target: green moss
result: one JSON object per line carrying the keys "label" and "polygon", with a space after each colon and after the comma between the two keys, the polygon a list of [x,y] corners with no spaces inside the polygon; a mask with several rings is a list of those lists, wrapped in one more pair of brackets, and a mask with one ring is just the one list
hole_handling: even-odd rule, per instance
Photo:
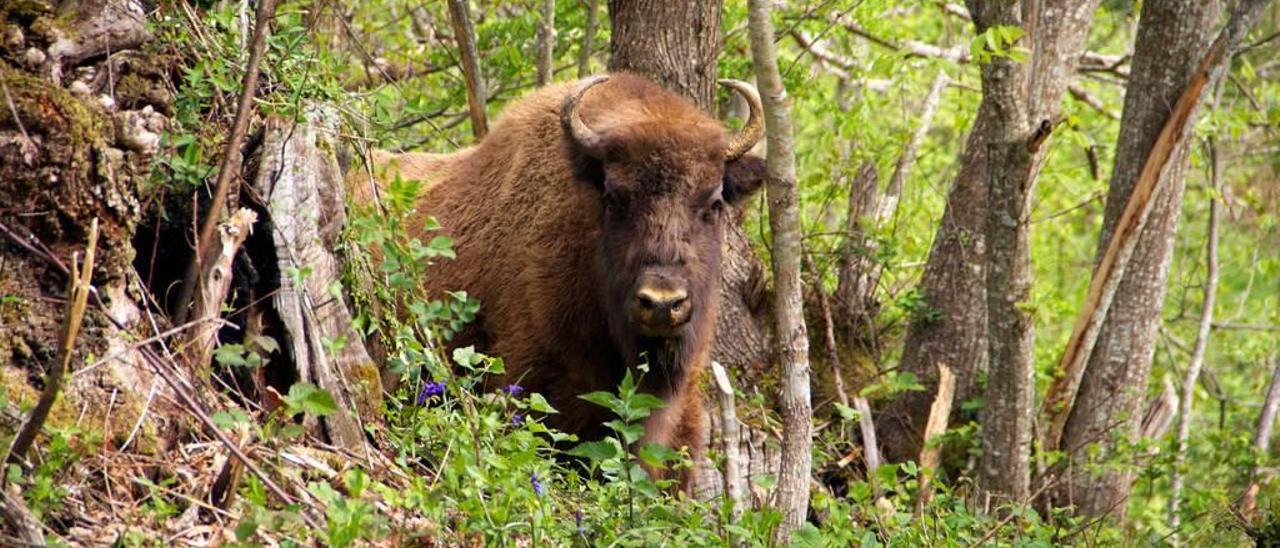
{"label": "green moss", "polygon": [[50,4],[42,0],[7,0],[0,4],[0,15],[4,18],[18,21],[19,23],[30,24],[40,18],[51,14],[53,10]]}

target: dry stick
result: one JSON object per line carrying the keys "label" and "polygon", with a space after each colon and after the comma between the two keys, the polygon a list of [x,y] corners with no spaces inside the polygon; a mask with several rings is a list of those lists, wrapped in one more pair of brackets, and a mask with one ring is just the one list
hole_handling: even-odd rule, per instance
{"label": "dry stick", "polygon": [[449,13],[460,55],[460,63],[464,74],[473,132],[473,136],[478,140],[487,134],[487,118],[485,107],[487,97],[485,85],[480,73],[475,34],[468,12],[468,0],[448,0]]}
{"label": "dry stick", "polygon": [[744,482],[740,450],[740,430],[736,410],[734,391],[726,371],[718,361],[712,361],[711,365],[715,382],[718,389],[721,412],[721,432],[725,455],[725,469],[724,473],[725,491],[732,503],[731,521],[736,523],[742,514],[745,491],[743,489]]}
{"label": "dry stick", "polygon": [[210,260],[203,265],[203,272],[199,278],[199,290],[192,307],[193,321],[199,326],[189,332],[186,345],[189,366],[202,370],[209,364],[217,341],[217,335],[220,323],[216,321],[220,316],[232,281],[232,263],[239,248],[251,232],[258,216],[252,210],[241,208],[219,227],[217,242],[211,242],[207,253]]}
{"label": "dry stick", "polygon": [[[287,504],[293,502],[293,498],[252,461],[248,457],[239,447],[223,433],[203,409],[178,381],[169,374],[173,372],[166,370],[167,364],[148,349],[142,349],[142,354],[152,364],[153,368],[178,396],[181,401],[220,442],[256,476],[260,479],[266,488]],[[320,529],[320,525],[309,515],[305,512],[298,513],[306,523],[313,528]]]}
{"label": "dry stick", "polygon": [[[1179,512],[1184,484],[1183,470],[1185,463],[1196,383],[1201,371],[1210,334],[1219,275],[1218,251],[1219,231],[1219,201],[1215,195],[1211,195],[1209,204],[1208,237],[1206,253],[1206,279],[1199,326],[1189,366],[1182,384],[1182,397],[1179,408],[1177,437],[1171,476],[1172,491],[1169,506],[1169,523],[1174,544],[1178,543],[1178,531],[1181,521]],[[1220,171],[1217,146],[1210,140],[1209,148],[1211,172],[1212,192],[1216,193],[1220,188]]]}
{"label": "dry stick", "polygon": [[215,190],[197,239],[194,253],[186,271],[177,301],[177,309],[174,324],[184,324],[189,314],[189,308],[202,263],[207,260],[203,255],[222,215],[231,182],[239,173],[240,150],[244,141],[250,116],[253,110],[260,62],[265,48],[266,33],[275,10],[275,0],[260,0],[255,17],[255,25],[248,63],[242,83],[242,89],[229,139],[223,154],[215,186]]}
{"label": "dry stick", "polygon": [[550,83],[553,77],[553,60],[555,37],[554,19],[555,13],[555,0],[542,0],[541,20],[537,30],[537,35],[536,39],[538,43],[536,71],[536,86],[541,87]]}
{"label": "dry stick", "polygon": [[579,53],[578,64],[578,78],[585,78],[590,75],[590,63],[592,47],[598,19],[599,4],[599,0],[587,0],[587,4],[588,10],[581,49]]}
{"label": "dry stick", "polygon": [[1068,90],[1072,97],[1081,102],[1084,103],[1109,119],[1118,121],[1120,118],[1116,113],[1106,108],[1104,102],[1091,94],[1083,87],[1078,84],[1074,83],[1068,86]]}
{"label": "dry stick", "polygon": [[922,439],[922,446],[919,462],[922,473],[917,506],[917,514],[922,514],[924,507],[932,497],[932,478],[941,461],[941,447],[929,443],[932,438],[945,432],[947,428],[955,393],[955,376],[949,367],[939,361],[937,365],[939,376],[937,393],[931,407]]}
{"label": "dry stick", "polygon": [[[90,282],[94,265],[99,229],[99,223],[96,217],[91,222],[83,266],[77,266],[76,256],[72,255],[71,275],[68,281],[69,304],[64,323],[58,355],[45,378],[45,386],[31,414],[11,443],[6,458],[0,462],[21,463],[44,424],[59,393],[65,372],[70,366],[76,339],[84,317],[91,288]],[[0,486],[5,482],[0,477]]]}
{"label": "dry stick", "polygon": [[[1234,28],[1242,24],[1237,18],[1248,7],[1233,14],[1232,20],[1219,36],[1186,87],[1152,146],[1102,258],[1091,280],[1085,303],[1078,317],[1058,368],[1060,373],[1049,388],[1041,410],[1049,425],[1045,431],[1042,446],[1044,451],[1056,450],[1100,329],[1154,203],[1164,168],[1186,135],[1189,123],[1202,98],[1205,85],[1224,68],[1231,57],[1230,53],[1245,31]],[[1266,4],[1261,0],[1246,0],[1255,4]]]}
{"label": "dry stick", "polygon": [[[1259,417],[1259,425],[1253,440],[1255,459],[1261,460],[1269,451],[1270,441],[1277,414],[1280,409],[1280,364],[1273,364],[1273,372],[1264,405]],[[1250,475],[1250,482],[1243,495],[1239,507],[1239,513],[1247,520],[1251,520],[1256,508],[1256,500],[1261,487],[1262,469],[1260,465],[1254,465]]]}
{"label": "dry stick", "polygon": [[876,472],[882,461],[878,446],[874,422],[868,401],[864,397],[856,396],[853,400],[853,408],[858,411],[859,425],[863,442],[863,452],[867,479],[872,486],[876,499],[882,495],[883,489],[877,479]]}

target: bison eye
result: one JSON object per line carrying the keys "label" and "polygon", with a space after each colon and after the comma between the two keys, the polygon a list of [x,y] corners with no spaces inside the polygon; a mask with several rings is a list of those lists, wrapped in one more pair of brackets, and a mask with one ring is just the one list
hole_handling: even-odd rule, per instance
{"label": "bison eye", "polygon": [[717,198],[710,204],[702,209],[701,214],[701,218],[703,222],[710,224],[715,222],[724,207],[724,203],[723,199]]}

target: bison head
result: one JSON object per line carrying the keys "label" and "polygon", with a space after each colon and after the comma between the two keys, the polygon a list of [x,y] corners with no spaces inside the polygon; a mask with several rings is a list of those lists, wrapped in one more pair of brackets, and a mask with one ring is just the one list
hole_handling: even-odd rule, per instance
{"label": "bison head", "polygon": [[619,76],[579,111],[587,90],[609,79],[603,76],[583,81],[562,103],[561,120],[580,178],[587,180],[599,191],[600,252],[604,306],[612,336],[631,360],[643,351],[668,368],[678,368],[713,330],[721,255],[721,236],[727,207],[739,204],[760,187],[765,167],[758,157],[745,155],[763,135],[762,106],[754,87],[739,81],[722,79],[720,83],[742,94],[750,108],[749,120],[741,131],[729,138],[722,125],[684,100],[639,77]]}

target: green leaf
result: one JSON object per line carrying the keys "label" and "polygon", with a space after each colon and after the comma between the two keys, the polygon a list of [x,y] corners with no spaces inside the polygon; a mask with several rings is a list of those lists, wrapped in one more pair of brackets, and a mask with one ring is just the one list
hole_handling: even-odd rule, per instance
{"label": "green leaf", "polygon": [[250,422],[250,418],[241,409],[232,409],[228,411],[219,411],[210,415],[210,419],[219,429],[229,430],[240,424],[245,424]]}
{"label": "green leaf", "polygon": [[[632,409],[643,410],[647,410],[658,409],[666,406],[667,402],[656,396],[645,393],[636,393],[630,400],[629,404]],[[645,416],[649,415],[646,412]]]}
{"label": "green leaf", "polygon": [[610,438],[606,440],[585,442],[578,445],[568,451],[568,455],[587,458],[593,461],[601,461],[611,459],[619,458],[622,454],[621,448],[615,439]]}
{"label": "green leaf", "polygon": [[216,349],[214,353],[214,360],[221,365],[231,367],[249,367],[249,363],[245,358],[246,351],[243,345],[237,344],[224,344]]}
{"label": "green leaf", "polygon": [[612,393],[601,391],[596,391],[586,394],[580,395],[579,398],[609,409],[617,413],[623,410],[623,402]]}
{"label": "green leaf", "polygon": [[527,402],[528,409],[538,412],[549,414],[559,413],[555,408],[551,406],[541,394],[537,393],[531,393]]}
{"label": "green leaf", "polygon": [[296,383],[290,387],[289,394],[283,398],[293,414],[306,413],[322,417],[337,412],[337,405],[332,395],[310,383]]}
{"label": "green leaf", "polygon": [[792,531],[790,546],[794,547],[811,548],[821,548],[824,546],[821,533],[819,529],[811,523],[805,523],[799,528]]}
{"label": "green leaf", "polygon": [[680,457],[680,453],[668,447],[655,443],[648,443],[639,449],[637,456],[645,463],[652,467],[662,467],[668,462],[676,460]]}

